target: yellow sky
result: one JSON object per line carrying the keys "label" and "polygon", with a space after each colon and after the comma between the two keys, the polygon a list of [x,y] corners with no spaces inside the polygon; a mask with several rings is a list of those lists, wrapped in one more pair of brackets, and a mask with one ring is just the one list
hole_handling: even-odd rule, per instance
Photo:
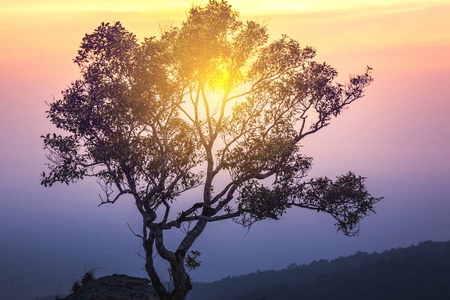
{"label": "yellow sky", "polygon": [[[49,0],[36,1],[34,0],[2,0],[1,8],[3,13],[24,13],[29,12],[33,13],[54,12],[99,11],[157,11],[161,13],[173,11],[175,9],[185,10],[192,3],[201,3],[207,1],[171,0],[129,0],[125,1],[121,0],[85,0],[71,1]],[[434,0],[430,1],[418,0],[335,0],[264,0],[266,1],[255,0],[237,1],[231,0],[230,3],[244,14],[264,14],[283,13],[302,10],[306,11],[342,10],[366,7],[385,7],[396,6],[399,4],[420,4],[427,5],[448,4],[448,0]]]}
{"label": "yellow sky", "polygon": [[[366,58],[372,56],[379,60],[377,64],[391,65],[394,59],[383,59],[387,55],[397,52],[398,58],[394,62],[406,68],[411,67],[410,61],[424,68],[439,66],[450,67],[450,61],[445,53],[450,48],[450,4],[448,0],[423,1],[381,0],[276,0],[265,1],[255,0],[231,0],[230,4],[242,14],[243,18],[254,19],[266,22],[272,37],[277,38],[284,32],[304,44],[314,46],[328,59],[346,57],[345,64],[351,57],[351,63],[356,65],[373,64]],[[127,29],[135,33],[139,39],[159,34],[159,25],[178,24],[184,20],[191,2],[200,3],[202,1],[174,0],[155,1],[149,0],[85,0],[71,1],[49,0],[2,0],[0,7],[0,65],[4,70],[25,70],[30,63],[34,65],[28,72],[38,72],[53,65],[56,71],[63,61],[70,64],[85,33],[90,33],[103,21],[121,21]]]}
{"label": "yellow sky", "polygon": [[[317,36],[324,37],[333,35],[337,38],[343,34],[363,44],[399,44],[413,42],[425,42],[448,41],[450,36],[450,2],[446,0],[421,1],[417,0],[294,0],[247,0],[243,1],[231,0],[230,3],[245,17],[271,21],[282,16],[285,20],[283,30],[290,35],[299,31],[309,32],[313,29]],[[36,32],[43,39],[42,43],[48,43],[44,37],[60,32],[60,35],[70,35],[72,30],[92,31],[101,21],[121,21],[140,37],[158,34],[158,24],[172,23],[177,24],[184,19],[191,2],[198,3],[203,1],[173,0],[85,0],[71,1],[49,0],[2,0],[0,7],[0,34],[3,44],[0,51],[5,52],[4,44],[8,44],[13,48],[19,47],[29,39],[37,45]]]}

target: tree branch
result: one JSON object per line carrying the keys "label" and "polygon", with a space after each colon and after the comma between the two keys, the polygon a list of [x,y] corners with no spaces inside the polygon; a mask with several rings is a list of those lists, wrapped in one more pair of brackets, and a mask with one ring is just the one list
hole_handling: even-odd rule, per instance
{"label": "tree branch", "polygon": [[127,189],[128,190],[123,190],[119,192],[119,193],[113,200],[109,200],[109,196],[107,193],[107,197],[106,201],[103,200],[100,195],[101,203],[97,206],[100,207],[102,205],[107,203],[114,204],[122,195],[127,194],[133,194],[133,192],[131,190]]}
{"label": "tree branch", "polygon": [[135,236],[142,239],[143,240],[144,240],[146,239],[142,236],[138,234],[136,234],[129,224],[128,222],[127,225],[128,227]]}

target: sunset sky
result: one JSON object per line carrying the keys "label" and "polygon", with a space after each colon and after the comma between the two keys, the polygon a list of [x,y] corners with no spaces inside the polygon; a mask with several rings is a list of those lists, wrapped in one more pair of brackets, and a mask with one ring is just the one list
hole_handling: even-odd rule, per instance
{"label": "sunset sky", "polygon": [[[317,61],[326,61],[340,72],[339,79],[344,83],[349,75],[363,72],[367,64],[373,68],[374,83],[368,88],[366,97],[353,105],[329,126],[304,142],[304,153],[315,158],[311,176],[337,176],[350,170],[367,177],[368,188],[373,195],[386,197],[376,206],[377,213],[363,220],[359,237],[349,238],[335,232],[332,219],[325,215],[293,209],[281,220],[256,224],[250,232],[230,222],[210,225],[194,247],[201,252],[202,267],[191,274],[194,280],[205,281],[267,269],[281,269],[293,262],[300,264],[323,258],[331,259],[361,251],[371,252],[407,246],[426,240],[450,240],[450,126],[448,120],[450,109],[450,6],[449,0],[431,1],[372,0],[368,1],[319,0],[234,1],[230,4],[241,13],[242,18],[267,23],[272,40],[285,33],[302,44],[315,47],[318,51]],[[33,299],[37,296],[68,292],[73,282],[81,278],[84,271],[97,267],[99,276],[115,273],[146,276],[140,269],[144,262],[135,253],[141,250],[140,241],[132,235],[126,224],[138,227],[141,220],[131,202],[124,201],[112,206],[97,207],[101,190],[95,181],[80,182],[69,187],[60,185],[45,189],[39,185],[40,173],[45,170],[45,153],[40,135],[54,131],[45,114],[47,103],[59,98],[60,92],[80,75],[73,61],[84,34],[90,33],[102,22],[119,21],[140,39],[160,34],[160,26],[178,25],[183,21],[190,6],[190,1],[110,1],[87,0],[71,1],[2,0],[0,6],[0,273],[0,295],[7,295],[7,299]]]}

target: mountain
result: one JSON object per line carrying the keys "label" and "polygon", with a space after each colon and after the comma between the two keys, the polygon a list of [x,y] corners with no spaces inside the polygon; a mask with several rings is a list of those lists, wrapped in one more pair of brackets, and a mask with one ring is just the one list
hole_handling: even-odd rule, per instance
{"label": "mountain", "polygon": [[188,300],[269,300],[274,299],[331,300],[357,300],[361,299],[370,300],[409,299],[407,300],[423,299],[446,300],[450,299],[450,242],[438,242],[426,241],[415,246],[394,249],[380,253],[375,252],[371,254],[360,252],[348,257],[343,257],[330,261],[325,260],[315,261],[307,265],[300,265],[292,264],[285,269],[278,271],[264,271],[236,277],[228,277],[212,283],[194,283],[194,288],[188,296]]}

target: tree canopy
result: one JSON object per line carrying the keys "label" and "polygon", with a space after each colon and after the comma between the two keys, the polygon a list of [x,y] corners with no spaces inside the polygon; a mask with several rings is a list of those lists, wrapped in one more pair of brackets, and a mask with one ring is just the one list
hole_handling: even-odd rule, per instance
{"label": "tree canopy", "polygon": [[[142,240],[146,255],[146,268],[156,292],[163,299],[183,299],[192,286],[186,268],[195,268],[198,253],[188,251],[209,222],[231,219],[244,226],[266,219],[277,219],[293,206],[327,213],[336,219],[337,229],[348,235],[357,234],[361,218],[373,211],[374,204],[382,198],[372,197],[365,187],[365,178],[350,172],[339,177],[334,181],[326,177],[306,179],[312,159],[302,154],[300,148],[304,138],[329,125],[330,121],[356,100],[363,97],[365,89],[372,81],[369,66],[362,75],[351,76],[346,84],[335,83],[337,71],[328,64],[314,61],[316,50],[311,47],[303,47],[296,41],[285,35],[271,42],[266,27],[254,21],[241,21],[238,13],[225,1],[212,0],[204,6],[193,5],[181,26],[165,28],[160,37],[147,38],[141,42],[119,22],[103,24],[83,38],[75,63],[80,67],[81,77],[62,92],[62,97],[49,105],[48,118],[63,133],[43,135],[45,148],[49,150],[49,171],[42,174],[42,185],[51,186],[57,182],[69,184],[92,176],[100,180],[104,193],[101,204],[114,203],[125,195],[132,195],[143,220]],[[163,286],[154,266],[154,251],[170,264],[174,288],[170,290]],[[193,224],[175,249],[165,248],[164,232],[188,223]],[[189,208],[177,212],[179,200],[189,203]],[[198,192],[194,200],[185,196],[185,192],[194,189]]]}

